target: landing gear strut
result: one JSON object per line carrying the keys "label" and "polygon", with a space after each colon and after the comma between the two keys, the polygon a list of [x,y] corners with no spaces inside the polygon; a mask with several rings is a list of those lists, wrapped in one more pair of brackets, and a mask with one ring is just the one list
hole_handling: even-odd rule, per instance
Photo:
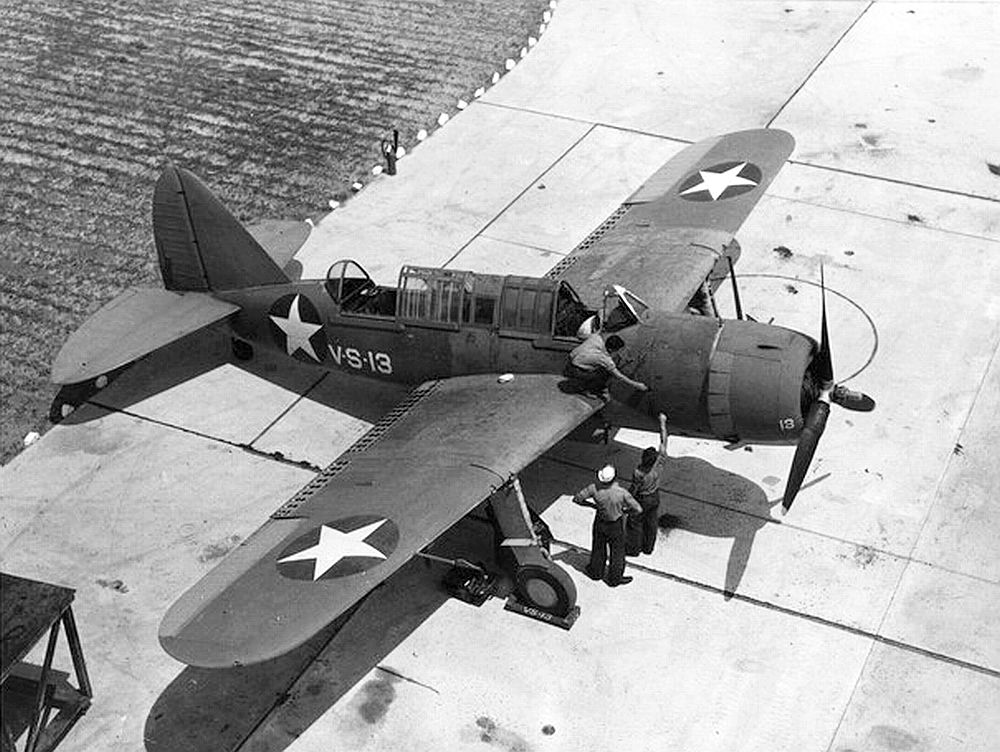
{"label": "landing gear strut", "polygon": [[550,557],[547,548],[552,536],[544,522],[527,507],[519,481],[516,476],[490,498],[489,511],[497,538],[498,562],[513,577],[514,593],[507,601],[507,609],[569,629],[581,611],[576,605],[576,588],[569,574]]}

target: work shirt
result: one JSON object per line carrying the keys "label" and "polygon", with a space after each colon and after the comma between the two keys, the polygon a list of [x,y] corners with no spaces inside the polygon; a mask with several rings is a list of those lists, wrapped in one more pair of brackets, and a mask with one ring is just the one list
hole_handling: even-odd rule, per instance
{"label": "work shirt", "polygon": [[634,470],[631,485],[631,492],[637,500],[648,505],[659,502],[659,494],[660,476],[665,463],[665,455],[659,454],[653,465],[647,472],[638,467]]}
{"label": "work shirt", "polygon": [[616,369],[616,364],[608,352],[603,338],[600,333],[593,333],[588,338],[570,352],[570,362],[576,367],[585,371],[591,371],[599,367],[611,372]]}
{"label": "work shirt", "polygon": [[597,485],[592,483],[579,491],[574,497],[574,502],[577,503],[590,497],[595,503],[598,516],[602,521],[613,522],[619,520],[629,509],[637,513],[641,512],[642,508],[629,492],[614,482],[609,485]]}

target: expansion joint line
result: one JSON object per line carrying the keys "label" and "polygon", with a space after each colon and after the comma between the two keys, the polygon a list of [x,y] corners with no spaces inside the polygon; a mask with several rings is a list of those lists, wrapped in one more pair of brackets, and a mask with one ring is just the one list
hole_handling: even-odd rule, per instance
{"label": "expansion joint line", "polygon": [[[994,678],[1000,678],[1000,671],[891,638],[859,627],[855,627],[820,616],[808,613],[775,603],[708,584],[686,577],[629,561],[628,567],[662,579],[666,579],[706,591],[714,593],[752,605],[826,626],[858,636],[870,639],[876,642],[990,676]],[[558,539],[553,539],[553,542],[567,549],[589,555],[589,549]]]}
{"label": "expansion joint line", "polygon": [[[930,504],[925,514],[895,585],[891,596],[887,604],[878,628],[880,632],[895,602],[905,578],[915,560],[913,557],[916,552],[931,515],[938,500],[952,464],[955,460],[956,454],[951,452],[935,485]],[[994,341],[994,350],[986,367],[966,416],[958,433],[959,437],[963,436],[970,420],[974,409],[985,387],[991,369],[1000,349],[1000,343]],[[1000,677],[1000,672],[991,672],[985,671],[995,677]]]}
{"label": "expansion joint line", "polygon": [[[931,185],[925,183],[869,173],[826,164],[822,164],[796,159],[789,159],[788,164],[796,165],[829,172],[874,180],[917,189],[994,203],[1000,203],[1000,197],[993,197],[955,189]],[[967,233],[953,232],[955,234],[993,242],[998,242],[993,239]],[[810,202],[785,196],[774,194],[775,197],[783,200],[809,204]],[[866,214],[864,215],[884,219],[881,215]],[[864,214],[851,209],[849,213]],[[932,228],[938,230],[942,228]]]}
{"label": "expansion joint line", "polygon": [[799,93],[811,79],[819,68],[838,47],[841,43],[860,21],[875,4],[875,0],[870,0],[866,6],[817,63],[798,86],[767,122],[766,126],[771,127],[784,110]]}
{"label": "expansion joint line", "polygon": [[294,400],[259,432],[248,444],[251,446],[259,440],[280,421],[285,417],[325,380],[328,375],[328,372],[321,375],[301,394]]}
{"label": "expansion joint line", "polygon": [[257,449],[249,444],[237,442],[212,435],[206,433],[109,405],[94,399],[88,399],[85,403],[110,412],[125,415],[129,417],[210,441],[244,451],[252,455],[271,460],[290,466],[308,470],[317,473],[323,468],[304,460],[291,460],[279,452],[267,452]]}
{"label": "expansion joint line", "polygon": [[442,266],[447,267],[467,248],[502,216],[540,180],[559,164],[571,152],[585,139],[592,133],[597,126],[593,124],[568,147],[549,165],[543,170],[522,190],[502,208],[485,224],[448,259]]}

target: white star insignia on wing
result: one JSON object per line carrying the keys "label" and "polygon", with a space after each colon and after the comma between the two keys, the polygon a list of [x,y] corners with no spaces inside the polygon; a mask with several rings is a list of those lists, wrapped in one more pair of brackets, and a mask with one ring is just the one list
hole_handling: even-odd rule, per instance
{"label": "white star insignia on wing", "polygon": [[343,559],[353,557],[386,559],[385,555],[375,547],[365,543],[365,539],[388,521],[382,519],[348,533],[326,525],[321,526],[319,539],[315,545],[278,560],[279,564],[298,561],[314,560],[313,581],[316,581]]}
{"label": "white star insignia on wing", "polygon": [[698,170],[702,182],[682,191],[681,196],[706,190],[710,195],[712,200],[716,200],[730,187],[746,185],[751,186],[756,186],[757,182],[743,177],[739,174],[748,163],[743,162],[721,173],[711,172],[707,170]]}
{"label": "white star insignia on wing", "polygon": [[271,315],[271,320],[286,334],[286,347],[288,355],[293,355],[295,351],[300,349],[317,361],[321,360],[310,340],[314,333],[322,328],[322,324],[315,324],[303,321],[301,317],[300,304],[301,295],[296,295],[291,304],[287,317]]}

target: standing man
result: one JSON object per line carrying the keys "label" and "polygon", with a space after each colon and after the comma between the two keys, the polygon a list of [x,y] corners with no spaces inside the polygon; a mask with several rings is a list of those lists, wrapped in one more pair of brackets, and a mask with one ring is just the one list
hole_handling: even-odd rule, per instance
{"label": "standing man", "polygon": [[575,494],[572,501],[576,504],[595,507],[596,513],[592,530],[592,543],[590,561],[585,571],[593,580],[603,579],[607,566],[607,583],[613,587],[631,582],[632,576],[623,576],[625,561],[625,536],[624,519],[627,513],[641,513],[641,507],[629,492],[619,486],[615,479],[617,471],[610,463],[597,472],[597,484],[592,483]]}
{"label": "standing man", "polygon": [[639,464],[633,474],[630,491],[642,508],[641,514],[628,518],[626,530],[626,555],[634,556],[640,553],[649,554],[653,552],[657,536],[660,497],[659,492],[660,478],[667,456],[667,417],[661,412],[658,417],[660,426],[660,444],[658,449],[649,447],[644,450]]}

